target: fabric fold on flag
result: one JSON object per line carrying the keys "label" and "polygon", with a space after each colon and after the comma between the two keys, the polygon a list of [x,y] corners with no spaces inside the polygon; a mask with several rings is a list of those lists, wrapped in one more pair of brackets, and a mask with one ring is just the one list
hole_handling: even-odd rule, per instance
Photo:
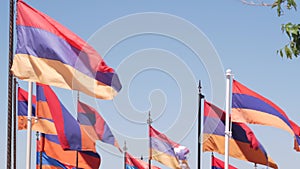
{"label": "fabric fold on flag", "polygon": [[[69,167],[76,166],[76,156],[77,152],[76,151],[68,150],[63,150],[61,146],[58,138],[57,135],[45,134],[42,133],[38,142],[38,152],[44,153],[47,157],[55,160],[66,167]],[[98,169],[100,165],[101,159],[98,153],[89,151],[78,151],[78,168],[91,169]],[[44,161],[42,161],[42,165],[44,166]],[[39,160],[39,156],[37,156],[37,160]]]}
{"label": "fabric fold on flag", "polygon": [[256,124],[275,127],[285,130],[291,133],[297,141],[299,135],[299,127],[295,123],[291,121],[283,110],[275,104],[266,98],[251,90],[242,84],[235,80],[233,81],[232,98],[232,114],[231,112],[232,121],[252,124]]}
{"label": "fabric fold on flag", "polygon": [[[52,89],[48,85],[38,84],[38,82],[36,87],[37,93],[37,104],[38,110],[43,110],[45,111],[37,112],[38,116],[43,116],[52,119],[55,126],[56,131],[60,144],[64,150],[92,151],[96,153],[95,144],[95,140],[89,137],[85,130],[76,120],[60,101]],[[40,109],[39,106],[43,107]]]}
{"label": "fabric fold on flag", "polygon": [[80,124],[85,130],[90,137],[94,140],[99,140],[105,143],[115,146],[122,152],[117,141],[111,131],[108,125],[99,113],[92,107],[82,102],[78,101],[77,106],[78,110],[77,108],[78,113],[77,114],[77,119]]}
{"label": "fabric fold on flag", "polygon": [[[215,157],[214,156],[213,154],[211,157],[211,159],[212,165],[211,163],[212,169],[224,169],[225,168],[224,163],[223,161]],[[229,165],[229,169],[239,169],[231,165]]]}
{"label": "fabric fold on flag", "polygon": [[75,34],[56,21],[45,14],[33,8],[22,1],[17,1],[17,18],[16,22],[17,36],[17,46],[11,70],[14,75],[20,79],[46,84],[67,89],[77,90],[93,97],[110,100],[120,91],[122,87],[118,77],[113,68],[107,66],[102,57],[98,54],[96,50]]}
{"label": "fabric fold on flag", "polygon": [[295,136],[294,139],[294,149],[298,152],[300,152],[300,136]]}
{"label": "fabric fold on flag", "polygon": [[297,150],[295,151],[300,152],[300,128],[296,123],[291,120],[290,119],[290,123],[292,127],[294,132],[295,132],[294,141],[294,150]]}
{"label": "fabric fold on flag", "polygon": [[156,130],[151,126],[149,127],[150,141],[150,146],[151,158],[171,168],[176,169],[189,168],[188,164],[187,163],[187,157],[186,157],[189,152],[190,151],[186,148],[171,140],[165,135]]}
{"label": "fabric fold on flag", "polygon": [[[149,164],[143,161],[144,160],[140,160],[136,158],[135,158],[128,153],[126,151],[125,156],[125,167],[126,165],[125,169],[147,169],[149,168]],[[160,168],[153,165],[151,165],[151,169],[160,169]]]}
{"label": "fabric fold on flag", "polygon": [[[229,140],[229,156],[239,159],[251,162],[268,166],[277,169],[278,167],[276,163],[270,158],[264,148],[258,140],[251,129],[247,125],[243,123],[232,122],[232,136]],[[225,154],[225,112],[216,106],[210,103],[205,100],[204,103],[204,118],[203,125],[204,123],[203,134],[203,151],[216,152],[223,155]]]}

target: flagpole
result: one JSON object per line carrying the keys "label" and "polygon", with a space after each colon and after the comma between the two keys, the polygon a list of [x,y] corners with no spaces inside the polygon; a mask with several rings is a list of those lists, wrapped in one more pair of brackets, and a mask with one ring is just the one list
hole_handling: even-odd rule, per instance
{"label": "flagpole", "polygon": [[13,87],[13,94],[14,92],[13,99],[13,169],[16,169],[16,126],[17,128],[16,121],[17,116],[16,111],[16,102],[17,96],[16,87],[17,83],[16,78],[12,79],[14,80]]}
{"label": "flagpole", "polygon": [[213,166],[213,161],[214,155],[212,151],[211,156],[211,169]]}
{"label": "flagpole", "polygon": [[148,161],[149,169],[151,169],[151,163],[152,155],[151,144],[150,129],[152,121],[150,111],[149,111],[147,123],[148,123],[149,135],[149,160]]}
{"label": "flagpole", "polygon": [[32,130],[32,126],[31,122],[32,122],[31,118],[32,114],[32,85],[33,83],[29,81],[28,84],[28,108],[27,125],[27,148],[26,165],[26,169],[30,169],[31,167],[31,138]]}
{"label": "flagpole", "polygon": [[76,150],[76,169],[78,169],[78,150]]}
{"label": "flagpole", "polygon": [[[76,150],[76,169],[78,169],[78,150]],[[79,91],[77,91],[77,118],[78,116],[78,109],[79,95]]]}
{"label": "flagpole", "polygon": [[8,58],[9,62],[8,69],[8,101],[7,128],[7,160],[6,165],[7,163],[7,169],[11,169],[11,138],[12,130],[11,132],[12,120],[12,90],[13,76],[10,72],[11,66],[12,66],[13,58],[14,32],[14,0],[10,0],[10,4],[9,21],[9,51]]}
{"label": "flagpole", "polygon": [[231,132],[229,126],[230,126],[229,121],[229,116],[231,112],[231,107],[232,89],[232,73],[230,69],[227,69],[226,74],[226,108],[225,125],[225,158],[224,163],[225,161],[225,169],[228,169],[229,167],[229,139],[231,136]]}
{"label": "flagpole", "polygon": [[126,145],[126,141],[124,141],[124,145],[123,149],[124,153],[124,169],[126,169],[126,154],[127,150],[128,150]]}
{"label": "flagpole", "polygon": [[198,161],[197,159],[198,163],[198,169],[201,169],[201,126],[202,124],[201,119],[202,115],[201,110],[201,102],[203,98],[204,100],[204,95],[202,95],[201,90],[202,86],[201,88],[201,82],[199,79],[198,92]]}
{"label": "flagpole", "polygon": [[41,145],[41,139],[40,134],[37,130],[36,133],[36,145],[37,143],[36,148],[38,153],[39,151],[39,157],[35,157],[38,158],[39,158],[39,164],[38,162],[39,168],[40,169],[42,169],[42,158],[43,148],[40,148],[44,145]]}
{"label": "flagpole", "polygon": [[[43,141],[45,140],[41,141],[41,134],[38,132],[36,132],[37,138],[39,141],[38,145],[39,143],[39,147],[38,148],[40,148],[40,149],[39,154],[39,165],[40,165],[39,169],[42,169],[42,164],[43,166],[42,159],[42,155],[44,147],[44,142]],[[40,147],[42,147],[41,149]]]}

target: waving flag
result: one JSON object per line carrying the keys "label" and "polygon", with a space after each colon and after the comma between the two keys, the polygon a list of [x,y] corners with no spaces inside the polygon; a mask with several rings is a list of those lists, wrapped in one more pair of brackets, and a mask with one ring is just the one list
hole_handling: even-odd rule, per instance
{"label": "waving flag", "polygon": [[102,58],[93,47],[92,47],[75,34],[48,16],[37,10],[31,7],[22,1],[17,1],[17,19],[16,23],[17,29],[17,45],[12,67],[11,69],[14,75],[20,79],[46,84],[63,88],[82,91],[84,93],[97,98],[106,99],[111,99],[121,90],[121,84],[116,73],[111,67],[107,66]]}
{"label": "waving flag", "polygon": [[83,127],[79,125],[79,124],[59,100],[53,91],[49,86],[41,84],[37,84],[37,107],[42,106],[45,111],[40,112],[36,113],[40,116],[40,113],[44,113],[43,117],[47,117],[52,119],[55,126],[58,138],[61,145],[63,149],[67,150],[90,151],[96,152],[95,145],[95,141],[90,138]]}
{"label": "waving flag", "polygon": [[[66,167],[67,168],[73,168],[73,166],[76,166],[77,151],[67,150],[63,150],[58,139],[57,135],[43,134],[41,134],[41,136],[38,142],[38,152],[45,156],[45,160],[50,160],[48,163],[57,161],[60,164]],[[100,165],[101,160],[99,154],[94,152],[88,151],[78,151],[78,168],[91,169],[98,169]],[[42,159],[42,163],[43,167],[46,163],[44,161],[44,159]],[[39,156],[37,156],[38,164],[40,164],[39,160]],[[58,163],[53,163],[56,164]]]}
{"label": "waving flag", "polygon": [[171,168],[176,169],[181,169],[181,163],[180,165],[181,161],[185,167],[188,168],[188,166],[186,160],[186,156],[189,151],[186,147],[182,148],[179,144],[174,142],[168,138],[168,137],[154,129],[151,125],[149,129],[150,131],[150,144],[151,158]]}
{"label": "waving flag", "polygon": [[[268,166],[277,169],[277,165],[267,154],[264,148],[257,139],[251,129],[243,123],[232,122],[232,136],[229,140],[229,156],[239,159],[251,162]],[[204,104],[204,125],[203,132],[204,136],[203,151],[217,152],[224,155],[225,151],[225,112],[220,109],[209,102],[205,101]]]}
{"label": "waving flag", "polygon": [[[18,112],[17,110],[18,118],[18,130],[23,130],[27,129],[27,124],[28,106],[28,92],[23,89],[19,87],[18,88]],[[36,97],[34,96],[32,96],[32,116],[35,116],[36,101]]]}
{"label": "waving flag", "polygon": [[295,123],[290,120],[284,111],[272,102],[264,97],[253,91],[248,88],[235,80],[233,81],[232,108],[232,112],[231,116],[233,121],[253,124],[257,124],[276,127],[287,131],[291,133],[295,137],[296,141],[300,140],[299,135],[299,127]]}
{"label": "waving flag", "polygon": [[89,135],[91,137],[95,140],[101,140],[102,142],[110,144],[115,146],[120,150],[121,150],[116,140],[109,127],[102,117],[101,116],[95,109],[90,106],[79,101],[78,102],[77,106],[78,106],[77,120]]}
{"label": "waving flag", "polygon": [[[224,169],[225,167],[224,166],[224,162],[217,158],[212,155],[211,158],[212,156],[211,162],[212,160],[212,169]],[[229,169],[237,169],[237,168],[231,165],[229,165]]]}
{"label": "waving flag", "polygon": [[[32,130],[37,131],[44,133],[52,134],[56,134],[56,130],[54,125],[51,119],[48,119],[41,116],[38,117],[36,114],[36,110],[40,109],[38,107],[40,106],[36,106],[36,96],[33,95],[32,98]],[[28,97],[28,92],[23,89],[19,87],[18,90],[18,130],[25,130],[27,129],[27,125]]]}
{"label": "waving flag", "polygon": [[[137,159],[132,156],[128,153],[126,151],[125,156],[125,167],[126,165],[125,169],[147,169],[149,168],[149,164],[145,162],[142,160]],[[151,165],[151,169],[159,169],[161,168]]]}
{"label": "waving flag", "polygon": [[37,152],[36,156],[37,160],[37,163],[36,168],[39,169],[40,167],[40,155],[42,155],[42,168],[53,169],[75,169],[77,168],[69,165],[67,165],[63,164],[57,160],[48,156],[46,153],[42,152]]}

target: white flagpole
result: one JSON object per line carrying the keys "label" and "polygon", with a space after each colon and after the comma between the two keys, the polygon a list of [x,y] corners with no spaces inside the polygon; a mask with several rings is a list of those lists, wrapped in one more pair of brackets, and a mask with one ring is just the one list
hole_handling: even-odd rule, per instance
{"label": "white flagpole", "polygon": [[31,142],[32,126],[31,122],[33,121],[31,121],[32,115],[32,82],[28,82],[28,110],[27,114],[28,112],[27,121],[27,148],[26,165],[26,169],[30,169],[31,167]]}
{"label": "white flagpole", "polygon": [[232,74],[230,69],[227,69],[226,74],[226,108],[225,125],[225,158],[224,162],[225,164],[225,169],[228,169],[229,167],[229,139],[231,136],[230,126],[229,121],[229,116],[231,112],[231,107],[232,89]]}

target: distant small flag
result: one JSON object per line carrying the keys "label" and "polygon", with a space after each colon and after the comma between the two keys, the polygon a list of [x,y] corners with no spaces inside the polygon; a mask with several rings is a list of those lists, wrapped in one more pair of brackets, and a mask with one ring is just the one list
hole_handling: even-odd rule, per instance
{"label": "distant small flag", "polygon": [[176,169],[181,169],[182,167],[187,168],[189,168],[186,157],[189,151],[188,149],[184,147],[179,145],[179,144],[174,142],[168,138],[168,137],[154,129],[151,125],[150,127],[150,144],[151,158],[171,168]]}
{"label": "distant small flag", "polygon": [[[224,169],[225,168],[224,163],[223,161],[217,158],[212,155],[211,157],[213,158],[211,158],[212,164],[212,169]],[[229,169],[237,169],[237,168],[231,165],[229,165]]]}
{"label": "distant small flag", "polygon": [[[239,159],[251,162],[268,166],[277,169],[277,165],[267,154],[267,153],[256,137],[253,132],[246,124],[242,123],[232,122],[232,136],[229,140],[229,156]],[[203,151],[216,152],[225,155],[225,112],[216,106],[204,100],[204,105],[203,138]]]}
{"label": "distant small flag", "polygon": [[75,34],[56,21],[45,14],[35,9],[28,5],[23,1],[17,1],[17,18],[16,22],[17,36],[17,46],[11,70],[14,75],[20,79],[31,81],[68,89],[77,90],[93,97],[110,100],[114,98],[121,89],[122,87],[117,74],[115,72],[111,67],[107,66],[102,57],[98,54],[96,50]]}
{"label": "distant small flag", "polygon": [[299,128],[292,127],[294,125],[288,117],[284,111],[275,104],[266,98],[251,90],[234,79],[233,83],[232,106],[232,114],[231,112],[232,121],[239,122],[264,125],[269,126],[280,128],[289,132],[297,139],[299,136]]}
{"label": "distant small flag", "polygon": [[100,140],[105,143],[110,144],[115,146],[121,151],[117,141],[111,131],[109,127],[102,117],[95,109],[88,105],[82,102],[78,101],[77,108],[78,106],[77,120],[89,135],[91,137],[95,140]]}
{"label": "distant small flag", "polygon": [[[129,169],[147,169],[149,168],[149,164],[143,161],[144,160],[140,160],[136,158],[135,158],[128,153],[126,151],[125,156],[125,165],[126,167],[124,168]],[[160,168],[153,165],[151,165],[151,169],[160,169]]]}

